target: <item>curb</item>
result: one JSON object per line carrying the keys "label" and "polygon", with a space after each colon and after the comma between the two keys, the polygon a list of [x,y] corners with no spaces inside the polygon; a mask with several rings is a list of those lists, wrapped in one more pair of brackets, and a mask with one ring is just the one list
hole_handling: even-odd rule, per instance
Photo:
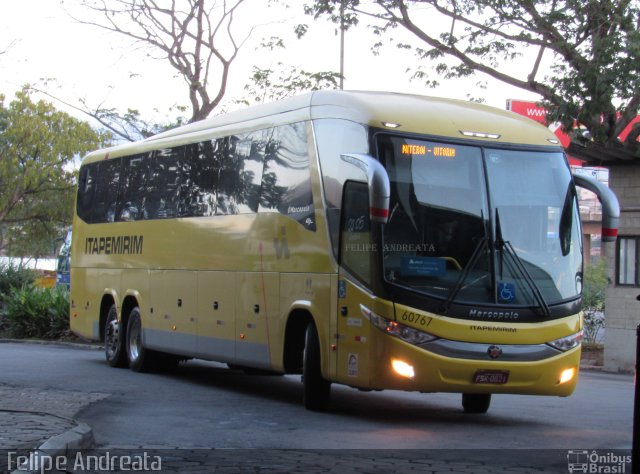
{"label": "curb", "polygon": [[[59,457],[67,456],[70,451],[90,448],[94,441],[92,429],[85,423],[74,421],[76,426],[62,434],[54,436],[45,442],[34,451],[30,452],[28,460],[10,474],[40,474],[44,466],[56,465],[52,460]],[[32,467],[36,467],[36,469],[29,469]]]}
{"label": "curb", "polygon": [[1,338],[0,336],[0,344],[5,343],[30,344],[41,345],[55,345],[79,349],[96,350],[103,350],[105,346],[91,342],[79,342],[69,341],[51,340],[29,339],[21,339]]}

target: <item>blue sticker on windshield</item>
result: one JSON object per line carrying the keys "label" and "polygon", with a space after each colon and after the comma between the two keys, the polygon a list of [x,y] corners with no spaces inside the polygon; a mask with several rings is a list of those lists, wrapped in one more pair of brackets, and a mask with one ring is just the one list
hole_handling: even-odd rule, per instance
{"label": "blue sticker on windshield", "polygon": [[435,257],[417,257],[403,257],[401,264],[401,274],[404,276],[418,276],[441,277],[446,275],[446,262],[444,259]]}
{"label": "blue sticker on windshield", "polygon": [[510,303],[514,301],[516,297],[515,285],[511,283],[499,282],[498,287],[498,296],[499,302]]}

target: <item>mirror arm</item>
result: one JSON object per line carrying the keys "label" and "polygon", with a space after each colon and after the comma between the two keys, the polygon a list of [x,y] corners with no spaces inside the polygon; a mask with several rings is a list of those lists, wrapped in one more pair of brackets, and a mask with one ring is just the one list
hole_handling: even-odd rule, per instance
{"label": "mirror arm", "polygon": [[369,209],[370,219],[372,222],[387,223],[389,216],[390,194],[390,184],[388,175],[386,170],[379,161],[368,155],[364,154],[342,154],[341,159],[347,163],[354,165],[365,173],[367,179],[369,192]]}
{"label": "mirror arm", "polygon": [[577,174],[573,174],[575,185],[589,190],[596,194],[602,205],[602,241],[609,242],[613,242],[617,239],[620,213],[619,203],[617,197],[609,187],[594,178]]}

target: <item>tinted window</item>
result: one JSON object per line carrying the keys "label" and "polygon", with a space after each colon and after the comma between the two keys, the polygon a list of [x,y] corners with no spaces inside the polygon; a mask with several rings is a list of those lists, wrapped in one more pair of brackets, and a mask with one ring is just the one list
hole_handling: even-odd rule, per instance
{"label": "tinted window", "polygon": [[370,153],[367,135],[367,128],[363,125],[345,120],[329,119],[314,120],[314,127],[322,172],[322,178],[326,203],[326,213],[335,256],[338,252],[340,208],[344,183],[349,179],[362,180],[362,172],[355,167],[347,165],[340,158],[341,153]]}
{"label": "tinted window", "polygon": [[180,217],[180,182],[181,168],[184,151],[184,147],[175,147],[177,148],[165,149],[154,152],[150,165],[148,184],[146,192],[145,217],[147,219],[169,218]]}
{"label": "tinted window", "polygon": [[305,122],[278,127],[269,136],[261,137],[265,144],[264,161],[264,171],[262,177],[262,189],[260,197],[260,210],[275,210],[294,219],[310,230],[316,229],[307,144]]}
{"label": "tinted window", "polygon": [[369,211],[368,188],[367,184],[350,181],[345,186],[342,213],[342,231],[340,247],[340,259],[344,267],[368,285],[371,279],[371,262],[375,249],[373,245],[370,229]]}
{"label": "tinted window", "polygon": [[210,216],[215,214],[217,185],[218,183],[219,167],[214,160],[214,149],[215,141],[206,141],[186,146],[185,152],[180,194],[182,203],[181,214],[185,216]]}
{"label": "tinted window", "polygon": [[254,148],[252,136],[248,134],[233,136],[222,139],[223,160],[220,172],[220,191],[218,195],[218,210],[226,214],[251,213],[257,212],[263,164],[262,159],[262,153],[259,142]]}
{"label": "tinted window", "polygon": [[101,161],[98,165],[98,174],[96,184],[95,196],[93,201],[92,218],[92,222],[113,222],[115,218],[117,198],[119,188],[121,165],[121,159]]}
{"label": "tinted window", "polygon": [[79,218],[91,223],[184,217],[193,217],[258,212],[259,208],[263,211],[279,212],[296,220],[310,230],[315,230],[314,211],[306,137],[306,125],[301,123],[224,137],[132,156],[108,160],[86,165],[80,171],[77,206]]}
{"label": "tinted window", "polygon": [[80,172],[77,201],[77,213],[80,218],[87,222],[94,222],[93,214],[94,204],[93,202],[97,183],[98,167],[99,163],[92,163],[81,168]]}
{"label": "tinted window", "polygon": [[144,219],[144,209],[146,202],[146,187],[149,171],[149,161],[147,153],[130,157],[126,157],[122,159],[122,174],[120,182],[120,195],[118,199],[117,213],[116,220],[123,221],[130,221]]}

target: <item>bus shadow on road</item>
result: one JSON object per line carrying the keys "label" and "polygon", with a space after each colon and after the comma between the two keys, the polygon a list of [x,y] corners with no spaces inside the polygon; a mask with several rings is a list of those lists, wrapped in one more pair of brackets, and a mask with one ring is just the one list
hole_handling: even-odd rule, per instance
{"label": "bus shadow on road", "polygon": [[[514,403],[514,400],[523,400],[532,397],[501,395],[497,397],[495,410],[483,415],[475,415],[465,414],[461,407],[461,394],[403,392],[390,390],[365,392],[347,386],[332,384],[332,404],[326,413],[315,413],[319,416],[346,417],[385,423],[403,423],[430,422],[456,423],[468,425],[512,427],[538,425],[542,426],[546,425],[545,421],[524,416],[523,410],[524,403]],[[264,375],[246,374],[242,370],[232,369],[223,364],[195,360],[180,364],[176,369],[160,371],[148,375],[177,379],[187,384],[192,384],[226,392],[228,402],[232,404],[241,404],[246,402],[246,396],[258,403],[265,401],[299,406],[302,411],[302,384],[299,375]],[[505,408],[502,404],[505,400],[509,400]],[[135,374],[141,376],[146,374]]]}

